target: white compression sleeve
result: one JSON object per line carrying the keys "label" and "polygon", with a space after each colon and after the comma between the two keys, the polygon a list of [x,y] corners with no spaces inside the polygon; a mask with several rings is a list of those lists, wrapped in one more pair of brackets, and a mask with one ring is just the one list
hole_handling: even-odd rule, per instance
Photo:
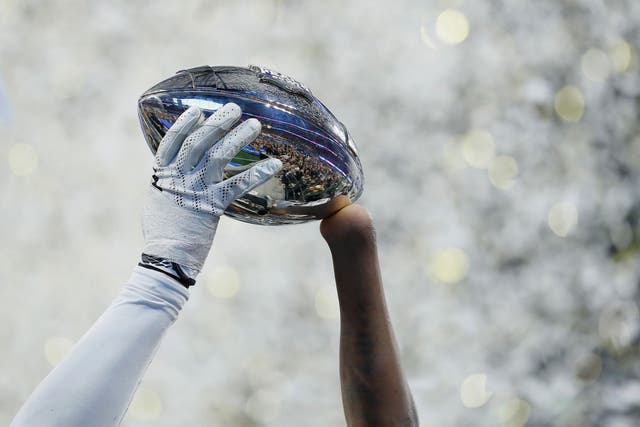
{"label": "white compression sleeve", "polygon": [[131,277],[116,299],[82,338],[70,353],[40,384],[18,412],[10,427],[32,427],[36,426],[59,427],[117,427],[122,420],[136,389],[160,342],[167,329],[176,319],[180,310],[188,298],[188,290],[165,274],[137,266]]}

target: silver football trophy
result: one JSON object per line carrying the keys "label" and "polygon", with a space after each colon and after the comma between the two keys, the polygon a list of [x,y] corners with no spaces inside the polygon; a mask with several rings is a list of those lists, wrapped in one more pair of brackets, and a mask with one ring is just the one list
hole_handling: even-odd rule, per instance
{"label": "silver football trophy", "polygon": [[143,132],[149,147],[154,155],[162,138],[181,113],[191,106],[198,106],[207,117],[228,102],[234,102],[242,108],[242,121],[254,117],[262,123],[262,132],[253,142],[242,149],[225,169],[225,179],[251,167],[254,162],[270,157],[279,158],[283,164],[282,170],[273,178],[232,203],[224,214],[245,222],[266,225],[292,224],[327,217],[347,204],[358,199],[363,191],[363,172],[356,147],[346,128],[305,86],[288,76],[260,67],[203,66],[182,71],[147,90],[138,100],[138,112]]}

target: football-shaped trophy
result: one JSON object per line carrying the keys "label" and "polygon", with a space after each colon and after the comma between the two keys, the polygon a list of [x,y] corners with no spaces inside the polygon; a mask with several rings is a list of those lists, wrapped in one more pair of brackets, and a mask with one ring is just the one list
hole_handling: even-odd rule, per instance
{"label": "football-shaped trophy", "polygon": [[356,147],[345,126],[304,86],[288,76],[260,67],[205,66],[181,71],[147,90],[138,100],[138,113],[143,132],[149,147],[154,155],[162,138],[181,113],[191,106],[197,105],[207,117],[228,102],[235,102],[242,110],[241,121],[251,118],[257,118],[262,124],[262,132],[251,144],[243,148],[225,168],[225,179],[250,168],[254,162],[270,157],[279,158],[283,164],[282,170],[275,176],[230,205],[224,214],[249,223],[271,225],[299,223],[327,217],[345,205],[358,199],[363,190],[363,173]]}

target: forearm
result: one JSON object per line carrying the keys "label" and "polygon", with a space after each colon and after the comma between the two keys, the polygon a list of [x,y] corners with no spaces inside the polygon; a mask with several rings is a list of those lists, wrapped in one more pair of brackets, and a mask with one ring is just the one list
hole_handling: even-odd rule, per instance
{"label": "forearm", "polygon": [[395,349],[393,344],[381,345],[382,337],[375,332],[343,328],[341,332],[340,371],[343,404],[348,427],[365,426],[370,427],[381,426],[418,427],[418,418],[410,391],[403,377]]}
{"label": "forearm", "polygon": [[111,427],[119,425],[134,393],[159,344],[167,329],[175,320],[188,295],[186,289],[162,273],[136,267],[135,271],[116,299],[78,343],[71,352],[43,381],[25,403],[12,423],[12,427],[32,426],[65,427]]}
{"label": "forearm", "polygon": [[339,284],[339,295],[341,308],[340,372],[344,409],[349,427],[364,426],[399,426],[406,427],[419,425],[410,391],[406,383],[399,360],[395,341],[384,299],[376,257],[375,246],[362,248],[346,256],[338,251],[334,254],[334,260],[340,267],[336,269],[336,280]]}
{"label": "forearm", "polygon": [[364,426],[406,427],[419,425],[412,397],[401,368],[394,336],[385,301],[373,229],[369,226],[341,230],[340,239],[333,240],[324,233],[331,249],[341,313],[340,370],[343,403],[348,427]]}

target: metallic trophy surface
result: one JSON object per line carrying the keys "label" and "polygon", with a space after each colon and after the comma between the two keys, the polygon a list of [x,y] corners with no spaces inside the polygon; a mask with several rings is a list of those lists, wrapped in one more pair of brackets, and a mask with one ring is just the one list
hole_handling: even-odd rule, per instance
{"label": "metallic trophy surface", "polygon": [[255,141],[241,150],[225,169],[225,179],[248,169],[255,162],[268,157],[277,157],[283,162],[283,169],[275,176],[230,205],[225,214],[241,221],[265,225],[293,224],[324,218],[359,198],[363,190],[363,173],[356,147],[345,126],[304,86],[288,76],[260,67],[214,67],[204,66],[182,71],[147,90],[138,100],[138,113],[142,129],[149,147],[154,155],[163,136],[181,113],[191,106],[198,105],[207,117],[228,102],[234,102],[242,108],[242,121],[254,117],[262,123],[262,131]]}

